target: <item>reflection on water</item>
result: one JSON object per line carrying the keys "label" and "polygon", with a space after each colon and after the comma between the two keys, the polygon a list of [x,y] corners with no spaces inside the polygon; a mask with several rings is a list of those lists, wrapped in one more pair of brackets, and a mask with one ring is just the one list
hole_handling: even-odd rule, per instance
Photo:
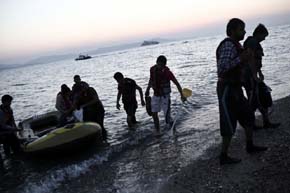
{"label": "reflection on water", "polygon": [[[24,158],[6,159],[4,164],[6,171],[0,178],[1,183],[0,192],[57,192],[61,193],[70,192],[97,192],[105,193],[112,192],[127,193],[156,192],[160,184],[170,176],[201,154],[206,148],[215,143],[219,143],[218,116],[217,100],[215,91],[216,79],[215,49],[223,37],[218,35],[213,37],[202,38],[138,48],[100,55],[89,60],[79,61],[69,60],[47,64],[30,66],[0,71],[1,80],[0,87],[0,94],[8,93],[14,97],[13,106],[16,120],[19,121],[35,115],[40,114],[54,110],[56,94],[60,89],[60,84],[72,85],[75,73],[81,75],[82,79],[95,88],[105,107],[105,126],[109,132],[109,146],[93,147],[83,152],[77,152],[69,158],[36,159]],[[133,78],[145,90],[149,75],[150,68],[161,53],[168,57],[168,65],[175,74],[182,86],[193,90],[193,95],[186,104],[182,105],[177,91],[173,84],[172,103],[173,116],[181,107],[181,115],[178,119],[176,131],[164,131],[164,135],[160,138],[152,137],[153,124],[151,119],[140,104],[136,116],[141,122],[135,131],[128,131],[126,124],[126,116],[124,110],[119,111],[115,108],[117,91],[117,85],[112,75],[117,71],[121,71],[124,75]],[[264,72],[267,84],[272,87],[274,99],[289,95],[290,86],[289,65],[290,25],[270,28],[270,35],[263,45],[265,49]],[[162,127],[164,128],[163,114],[161,114]]]}

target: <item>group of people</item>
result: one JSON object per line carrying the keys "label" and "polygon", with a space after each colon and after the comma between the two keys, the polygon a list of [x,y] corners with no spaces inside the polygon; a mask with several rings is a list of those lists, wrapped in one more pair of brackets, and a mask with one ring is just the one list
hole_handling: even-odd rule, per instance
{"label": "group of people", "polygon": [[[228,22],[226,31],[227,36],[219,45],[216,51],[218,82],[217,80],[217,92],[219,104],[220,122],[220,128],[222,139],[222,148],[220,156],[220,164],[230,164],[239,162],[242,160],[228,156],[228,151],[233,134],[234,135],[238,121],[245,130],[246,136],[246,152],[251,153],[265,151],[267,147],[258,146],[253,143],[253,130],[260,128],[255,123],[255,112],[258,108],[262,115],[264,123],[263,128],[278,127],[279,123],[271,123],[269,119],[268,108],[271,105],[261,97],[261,88],[267,88],[263,81],[264,76],[261,70],[262,66],[263,49],[260,43],[269,35],[265,25],[259,24],[254,31],[253,36],[249,36],[242,46],[239,42],[244,39],[245,33],[245,23],[241,20],[237,18],[233,18]],[[145,102],[142,89],[133,79],[125,78],[121,72],[116,72],[113,77],[118,82],[118,91],[116,103],[116,108],[120,109],[120,99],[122,98],[123,105],[127,115],[127,122],[130,129],[137,123],[135,114],[138,106],[136,95],[136,91],[139,91],[142,106],[146,106],[147,112],[153,119],[155,127],[155,133],[157,136],[161,134],[158,114],[161,110],[164,112],[166,125],[172,125],[173,121],[170,115],[170,107],[171,81],[175,84],[180,94],[182,102],[186,101],[186,97],[183,95],[182,88],[172,72],[167,66],[167,60],[165,56],[161,55],[157,58],[155,65],[150,68],[150,78],[145,93],[146,102]],[[61,85],[61,91],[57,94],[55,107],[61,114],[59,122],[59,126],[63,126],[71,121],[74,110],[83,109],[82,121],[91,121],[99,123],[102,129],[104,140],[107,138],[107,132],[104,127],[104,108],[95,89],[81,79],[79,75],[74,75],[74,81],[75,83],[71,89],[65,84]],[[15,124],[11,107],[12,96],[7,95],[2,96],[2,104],[0,107],[0,136],[4,145],[5,154],[10,154],[10,148],[15,152],[19,151],[20,147],[15,134],[18,130]],[[153,96],[149,97],[151,87],[153,90]],[[247,97],[245,98],[242,87],[246,90]]]}
{"label": "group of people", "polygon": [[[254,29],[253,36],[248,37],[242,46],[239,42],[244,39],[245,33],[245,24],[241,19],[233,18],[228,22],[226,30],[227,37],[220,43],[216,51],[217,69],[218,77],[217,88],[217,92],[219,104],[220,120],[220,128],[222,139],[222,147],[220,157],[220,165],[238,163],[242,160],[228,156],[229,147],[237,126],[237,121],[245,129],[246,139],[246,151],[249,153],[261,152],[267,150],[268,147],[258,146],[253,143],[253,130],[260,128],[255,125],[255,113],[256,109],[259,109],[263,118],[263,128],[274,128],[279,126],[279,123],[270,123],[268,108],[271,104],[271,99],[265,100],[265,98],[269,98],[269,92],[267,87],[263,81],[264,80],[264,76],[261,70],[262,66],[263,49],[260,43],[268,36],[268,30],[264,25],[260,24]],[[246,89],[247,98],[244,96],[242,88]]]}
{"label": "group of people", "polygon": [[82,115],[79,121],[84,121],[97,122],[101,126],[102,130],[102,136],[104,140],[107,138],[107,132],[104,127],[104,117],[105,111],[102,103],[98,96],[97,92],[94,88],[89,86],[89,84],[81,80],[80,75],[75,75],[74,80],[75,84],[72,86],[72,90],[65,84],[61,85],[61,91],[57,95],[55,108],[60,112],[59,127],[65,125],[71,121],[75,121],[73,118],[73,112],[76,110],[82,109]]}
{"label": "group of people", "polygon": [[[61,91],[57,94],[55,107],[59,111],[60,115],[58,127],[61,127],[69,123],[76,121],[76,117],[75,112],[81,109],[82,115],[77,121],[92,122],[98,123],[102,129],[103,140],[107,140],[107,132],[104,126],[104,116],[105,112],[104,107],[95,89],[81,79],[79,75],[74,75],[74,84],[71,89],[65,84],[61,85]],[[149,103],[146,104],[149,110],[148,112],[153,118],[156,130],[155,132],[156,136],[161,136],[158,113],[163,109],[166,123],[170,126],[173,122],[170,113],[170,95],[171,91],[170,80],[176,85],[181,96],[181,100],[185,101],[186,99],[183,95],[181,86],[174,75],[166,65],[168,60],[162,55],[158,57],[155,65],[150,68],[150,77],[147,88],[145,93],[145,97],[148,98],[150,93],[150,88],[152,88],[154,92],[152,99]],[[145,106],[145,102],[142,89],[133,79],[125,78],[121,72],[116,72],[113,77],[118,82],[118,90],[116,108],[120,110],[120,99],[122,98],[123,105],[127,115],[127,123],[129,128],[133,128],[138,123],[135,115],[138,105],[136,97],[136,90],[140,91],[139,92],[142,106]],[[0,139],[3,144],[6,155],[10,155],[10,149],[15,154],[21,151],[20,144],[16,134],[19,130],[16,126],[14,119],[13,112],[11,108],[12,97],[9,95],[4,95],[2,98],[2,102],[0,114]]]}
{"label": "group of people", "polygon": [[[160,128],[158,112],[163,111],[165,117],[165,121],[168,126],[172,126],[173,122],[170,111],[170,99],[171,87],[170,83],[171,81],[176,85],[181,97],[181,99],[183,102],[187,99],[183,95],[182,88],[172,72],[166,65],[167,61],[166,56],[160,55],[157,59],[155,65],[150,68],[150,77],[145,93],[146,102],[147,110],[148,114],[153,117],[155,128],[155,136],[161,136]],[[140,93],[141,103],[143,107],[145,104],[141,87],[137,85],[135,81],[129,78],[125,78],[119,71],[113,76],[118,83],[117,105],[116,103],[117,110],[121,108],[119,103],[121,96],[124,107],[127,114],[127,122],[129,127],[131,127],[138,122],[136,120],[135,113],[137,108],[136,91],[137,89]],[[153,90],[153,96],[148,100],[150,93],[151,87]]]}

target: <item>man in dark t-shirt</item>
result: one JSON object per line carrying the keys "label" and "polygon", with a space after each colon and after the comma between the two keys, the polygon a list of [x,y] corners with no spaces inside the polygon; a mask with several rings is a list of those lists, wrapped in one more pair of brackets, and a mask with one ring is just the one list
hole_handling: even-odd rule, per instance
{"label": "man in dark t-shirt", "polygon": [[76,103],[76,106],[83,109],[83,121],[86,122],[95,122],[99,124],[101,126],[102,130],[102,136],[105,141],[107,138],[107,132],[105,128],[104,127],[104,116],[105,112],[104,107],[96,91],[93,87],[83,86],[80,91],[77,91],[81,94],[80,95]]}
{"label": "man in dark t-shirt", "polygon": [[139,87],[133,79],[128,78],[124,78],[123,74],[119,72],[118,72],[114,74],[114,78],[118,83],[118,91],[116,108],[120,110],[120,106],[119,101],[122,95],[122,100],[124,107],[125,110],[127,114],[127,122],[129,127],[131,127],[135,124],[137,123],[135,115],[137,107],[136,92],[136,90],[138,90],[140,94],[141,102],[142,106],[145,106],[145,102],[143,98],[143,93],[141,87]]}
{"label": "man in dark t-shirt", "polygon": [[[4,152],[6,156],[10,156],[12,150],[14,154],[18,154],[22,151],[21,149],[19,140],[15,132],[19,131],[21,130],[16,127],[16,124],[14,118],[13,111],[11,107],[12,100],[13,100],[12,96],[8,95],[4,95],[1,99],[2,103],[0,106],[0,145],[2,142],[3,146]],[[1,154],[0,157],[1,159]]]}
{"label": "man in dark t-shirt", "polygon": [[262,83],[263,85],[264,77],[261,69],[262,67],[262,59],[264,55],[263,49],[260,43],[265,40],[268,35],[268,30],[263,24],[259,24],[255,29],[252,36],[250,36],[245,40],[244,45],[244,49],[250,49],[254,54],[249,63],[245,71],[243,77],[243,81],[244,79],[243,85],[246,91],[247,96],[251,107],[254,112],[258,109],[261,113],[263,118],[263,128],[275,128],[279,126],[279,123],[272,123],[269,118],[268,107],[263,106],[259,98],[259,88]]}
{"label": "man in dark t-shirt", "polygon": [[77,101],[79,96],[80,96],[80,95],[79,91],[83,89],[81,88],[85,88],[89,87],[89,84],[86,82],[82,81],[79,75],[75,75],[74,77],[74,81],[75,83],[72,87],[72,94],[73,102]]}

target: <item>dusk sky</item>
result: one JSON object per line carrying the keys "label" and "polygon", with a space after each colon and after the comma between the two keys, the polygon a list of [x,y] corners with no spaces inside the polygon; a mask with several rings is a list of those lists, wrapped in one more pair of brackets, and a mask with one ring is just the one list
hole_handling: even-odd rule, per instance
{"label": "dusk sky", "polygon": [[162,37],[169,34],[177,34],[190,29],[199,29],[220,22],[227,22],[232,17],[248,18],[267,15],[285,13],[290,13],[290,0],[204,0],[200,1],[196,0],[0,0],[0,63],[6,63],[19,62],[30,58],[52,53],[56,54],[61,52],[77,50],[81,48],[96,48],[115,43],[139,39],[140,41],[147,37]]}

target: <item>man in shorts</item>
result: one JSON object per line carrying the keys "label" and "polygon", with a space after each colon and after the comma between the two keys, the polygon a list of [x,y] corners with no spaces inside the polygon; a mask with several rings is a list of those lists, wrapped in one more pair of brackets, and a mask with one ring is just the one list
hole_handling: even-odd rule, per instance
{"label": "man in shorts", "polygon": [[174,75],[166,65],[167,64],[167,60],[165,56],[161,55],[157,58],[156,64],[150,68],[150,77],[147,88],[145,94],[146,98],[147,97],[149,96],[149,92],[151,87],[153,88],[154,94],[151,100],[151,109],[155,127],[156,131],[156,135],[160,135],[160,127],[158,114],[161,110],[162,109],[164,113],[165,117],[166,124],[167,124],[171,125],[173,121],[172,120],[170,114],[170,96],[171,90],[170,81],[171,81],[176,85],[181,97],[181,100],[184,102],[186,99],[183,95],[181,86],[177,80]]}

